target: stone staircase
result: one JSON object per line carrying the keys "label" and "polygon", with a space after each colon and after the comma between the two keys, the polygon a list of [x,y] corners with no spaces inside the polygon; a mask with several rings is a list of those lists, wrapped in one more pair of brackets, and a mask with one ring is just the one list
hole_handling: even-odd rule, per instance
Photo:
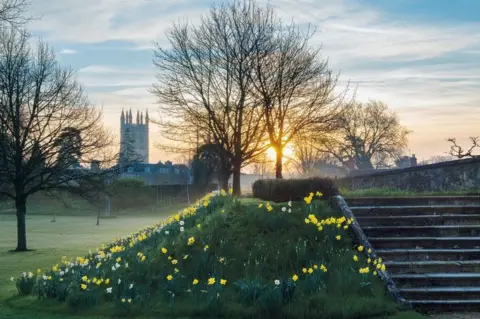
{"label": "stone staircase", "polygon": [[416,309],[425,311],[474,310],[480,309],[480,196],[449,196],[445,197],[358,198],[346,198],[348,205],[378,256],[384,259],[386,267],[397,287],[401,296],[409,302]]}

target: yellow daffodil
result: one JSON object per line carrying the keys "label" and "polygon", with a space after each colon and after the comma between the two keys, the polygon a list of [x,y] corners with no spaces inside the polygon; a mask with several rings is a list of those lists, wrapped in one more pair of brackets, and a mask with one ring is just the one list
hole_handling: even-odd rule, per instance
{"label": "yellow daffodil", "polygon": [[194,279],[192,283],[194,284],[192,285],[196,285],[200,282],[199,281],[198,279]]}
{"label": "yellow daffodil", "polygon": [[207,283],[208,285],[212,285],[215,284],[216,281],[215,278],[211,277],[213,278],[209,278]]}
{"label": "yellow daffodil", "polygon": [[298,277],[295,273],[292,277],[292,279],[295,283],[298,279]]}
{"label": "yellow daffodil", "polygon": [[220,281],[221,286],[222,285],[226,285],[227,281],[228,280],[222,279]]}
{"label": "yellow daffodil", "polygon": [[169,274],[166,278],[169,282],[170,281],[173,279],[173,276]]}

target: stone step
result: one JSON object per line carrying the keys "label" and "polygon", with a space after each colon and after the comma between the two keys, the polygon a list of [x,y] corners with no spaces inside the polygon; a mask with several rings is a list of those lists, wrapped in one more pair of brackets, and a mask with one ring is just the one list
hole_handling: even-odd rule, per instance
{"label": "stone step", "polygon": [[480,237],[369,237],[369,241],[375,249],[402,248],[450,248],[454,249],[457,248],[461,249],[472,248],[480,248]]}
{"label": "stone step", "polygon": [[362,227],[369,226],[386,226],[390,225],[405,226],[435,225],[466,225],[476,223],[474,224],[480,223],[480,214],[462,214],[440,215],[420,214],[422,215],[405,215],[383,216],[356,216],[357,220]]}
{"label": "stone step", "polygon": [[459,236],[467,237],[470,236],[480,236],[480,223],[475,225],[437,225],[415,226],[366,226],[362,228],[366,235],[372,237],[407,237],[411,236],[426,237]]}
{"label": "stone step", "polygon": [[412,274],[408,273],[404,274],[392,274],[392,278],[398,288],[432,287],[454,287],[475,286],[480,287],[480,273],[452,273],[449,272],[445,273],[432,273]]}
{"label": "stone step", "polygon": [[443,261],[453,261],[476,260],[480,260],[480,249],[381,249],[374,251],[381,257],[385,260],[394,261],[426,261],[430,260]]}
{"label": "stone step", "polygon": [[384,263],[388,271],[392,274],[414,274],[437,273],[473,273],[480,272],[480,260],[454,261],[437,261],[432,261],[385,261]]}
{"label": "stone step", "polygon": [[382,216],[405,215],[427,215],[425,214],[434,215],[457,214],[480,214],[480,205],[439,205],[435,206],[427,205],[420,205],[416,206],[349,206],[350,209],[356,217],[363,216]]}
{"label": "stone step", "polygon": [[448,312],[459,311],[463,312],[476,310],[480,309],[480,298],[478,299],[473,299],[469,300],[461,299],[437,300],[408,300],[413,307],[418,311],[439,312]]}
{"label": "stone step", "polygon": [[476,195],[477,196],[414,196],[392,197],[346,197],[345,200],[349,206],[401,206],[405,205],[409,206],[418,205],[480,205],[480,196]]}
{"label": "stone step", "polygon": [[399,288],[400,295],[407,300],[480,300],[480,287],[436,287],[420,288]]}

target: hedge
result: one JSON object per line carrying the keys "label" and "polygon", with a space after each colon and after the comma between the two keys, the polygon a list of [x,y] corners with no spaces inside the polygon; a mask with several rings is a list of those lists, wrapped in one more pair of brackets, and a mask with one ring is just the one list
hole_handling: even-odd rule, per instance
{"label": "hedge", "polygon": [[323,199],[329,199],[333,196],[339,195],[339,192],[332,179],[326,178],[310,178],[308,179],[262,179],[255,182],[252,187],[253,197],[263,200],[276,202],[301,201],[311,192],[315,193],[318,191],[323,193]]}

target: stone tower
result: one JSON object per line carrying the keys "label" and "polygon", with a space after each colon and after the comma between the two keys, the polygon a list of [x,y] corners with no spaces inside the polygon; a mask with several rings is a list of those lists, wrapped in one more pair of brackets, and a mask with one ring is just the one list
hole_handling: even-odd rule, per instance
{"label": "stone tower", "polygon": [[[120,157],[121,164],[132,160],[127,159],[121,157],[125,157],[125,153],[131,153],[127,151],[126,148],[130,149],[135,152],[135,160],[144,163],[148,163],[149,159],[149,123],[148,110],[147,110],[144,119],[143,113],[137,111],[136,122],[133,122],[132,112],[131,109],[126,112],[122,111],[120,118],[121,144]],[[131,154],[127,157],[132,157]]]}

